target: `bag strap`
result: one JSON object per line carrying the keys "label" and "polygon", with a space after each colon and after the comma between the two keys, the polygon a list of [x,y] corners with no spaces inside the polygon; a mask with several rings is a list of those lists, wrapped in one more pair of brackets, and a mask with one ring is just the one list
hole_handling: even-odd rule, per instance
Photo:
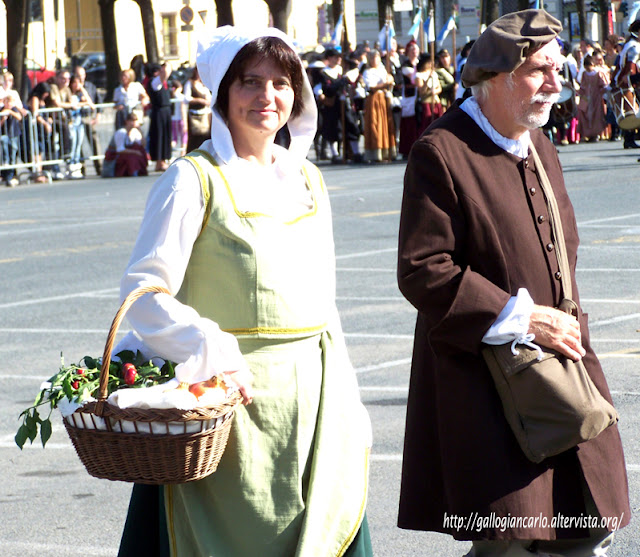
{"label": "bag strap", "polygon": [[567,253],[562,224],[556,198],[543,165],[532,142],[530,142],[530,148],[536,171],[541,186],[546,199],[553,236],[556,254],[561,275],[561,283],[564,297],[570,300],[572,299],[572,289],[570,275],[570,268]]}

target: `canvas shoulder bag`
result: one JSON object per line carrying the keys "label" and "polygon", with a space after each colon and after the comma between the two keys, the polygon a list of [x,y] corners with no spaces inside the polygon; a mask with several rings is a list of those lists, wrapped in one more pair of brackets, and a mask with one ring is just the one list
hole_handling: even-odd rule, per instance
{"label": "canvas shoulder bag", "polygon": [[[576,362],[551,349],[535,345],[532,340],[525,344],[516,341],[501,345],[488,345],[481,351],[489,368],[502,403],[505,416],[522,450],[529,460],[538,463],[546,458],[563,452],[583,442],[594,438],[605,429],[618,421],[618,415],[615,409],[600,393],[591,380],[582,361]],[[530,147],[538,178],[547,202],[555,249],[561,274],[561,284],[564,298],[558,309],[578,317],[578,306],[572,299],[571,275],[560,217],[556,199],[543,166],[532,143]]]}

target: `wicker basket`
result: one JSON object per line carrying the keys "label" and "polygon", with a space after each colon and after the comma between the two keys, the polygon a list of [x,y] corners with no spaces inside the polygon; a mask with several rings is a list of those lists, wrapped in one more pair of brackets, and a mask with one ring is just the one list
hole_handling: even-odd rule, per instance
{"label": "wicker basket", "polygon": [[168,409],[141,409],[137,408],[121,409],[107,402],[108,373],[115,336],[125,313],[134,302],[143,295],[150,292],[169,293],[165,288],[150,286],[137,288],[124,301],[112,323],[104,350],[97,401],[85,405],[63,420],[67,431],[79,457],[91,476],[107,479],[155,485],[183,483],[203,478],[215,471],[226,446],[236,406],[241,400],[240,393],[235,393],[222,404],[190,410]]}

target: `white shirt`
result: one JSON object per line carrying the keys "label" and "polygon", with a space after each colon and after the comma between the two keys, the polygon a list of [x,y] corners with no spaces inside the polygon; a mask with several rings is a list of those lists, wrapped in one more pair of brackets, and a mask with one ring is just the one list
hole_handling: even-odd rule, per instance
{"label": "white shirt", "polygon": [[[534,303],[526,288],[520,288],[516,296],[511,297],[509,301],[505,306],[494,323],[485,334],[482,341],[487,344],[499,345],[510,342],[527,334]],[[499,134],[484,115],[474,97],[470,97],[459,106],[463,111],[467,113],[493,142],[504,150],[522,159],[528,157],[530,139],[530,135],[528,131],[516,140],[507,138]]]}
{"label": "white shirt", "polygon": [[141,98],[147,94],[140,82],[130,82],[126,90],[121,84],[114,92],[114,96],[113,100],[115,105],[123,105],[130,111],[132,110],[141,103]]}
{"label": "white shirt", "polygon": [[141,133],[138,128],[132,128],[128,134],[126,128],[119,128],[114,134],[114,145],[117,152],[121,152],[129,146],[135,143],[142,144],[143,138]]}
{"label": "white shirt", "polygon": [[362,75],[363,80],[367,89],[381,85],[387,83],[387,71],[383,66],[379,66],[375,68],[371,67],[366,69]]}

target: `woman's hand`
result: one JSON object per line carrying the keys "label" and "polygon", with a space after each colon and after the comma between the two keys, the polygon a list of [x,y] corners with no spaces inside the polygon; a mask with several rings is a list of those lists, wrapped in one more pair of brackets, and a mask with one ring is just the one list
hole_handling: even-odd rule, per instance
{"label": "woman's hand", "polygon": [[233,382],[238,388],[243,398],[243,404],[247,405],[251,403],[253,398],[252,377],[251,373],[245,369],[244,370],[225,372],[225,376]]}
{"label": "woman's hand", "polygon": [[551,307],[535,305],[530,318],[529,332],[535,335],[535,342],[545,347],[553,349],[575,361],[579,361],[586,353],[581,343],[581,334],[579,322],[575,317],[557,309]]}

